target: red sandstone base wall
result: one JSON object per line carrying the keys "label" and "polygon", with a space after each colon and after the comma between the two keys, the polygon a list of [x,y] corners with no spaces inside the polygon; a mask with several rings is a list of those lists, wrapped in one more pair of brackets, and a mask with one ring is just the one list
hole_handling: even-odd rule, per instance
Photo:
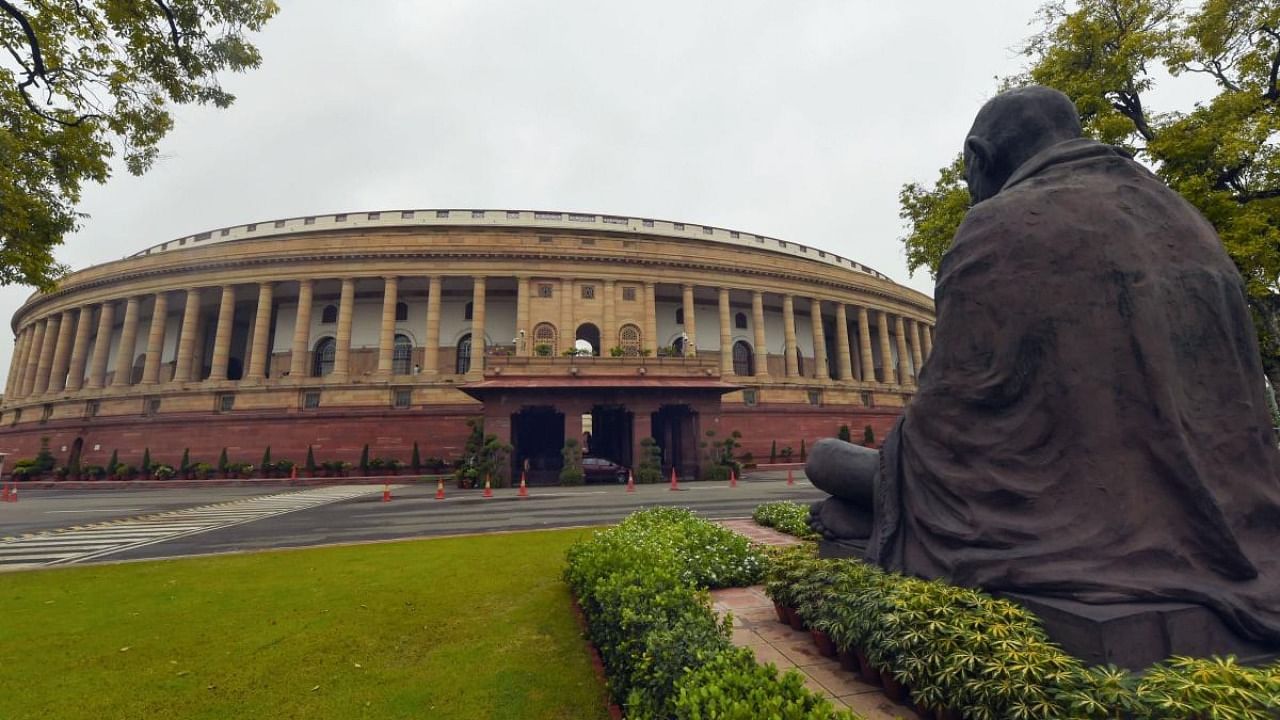
{"label": "red sandstone base wall", "polygon": [[866,425],[872,426],[877,448],[902,412],[900,408],[864,408],[789,406],[769,406],[762,405],[754,408],[736,407],[722,409],[718,423],[708,424],[703,421],[703,429],[716,428],[718,438],[722,438],[735,430],[742,433],[740,454],[750,452],[758,463],[768,461],[772,443],[776,441],[778,450],[790,446],[793,451],[793,459],[798,461],[801,441],[809,448],[819,439],[836,437],[842,424],[849,425],[852,441],[861,445]]}

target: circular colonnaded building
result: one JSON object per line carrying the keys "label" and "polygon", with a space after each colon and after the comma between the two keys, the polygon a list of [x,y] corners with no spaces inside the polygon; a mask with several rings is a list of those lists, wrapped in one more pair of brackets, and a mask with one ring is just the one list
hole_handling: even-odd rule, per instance
{"label": "circular colonnaded building", "polygon": [[[356,460],[366,443],[372,455],[407,460],[416,441],[423,457],[457,458],[469,432],[466,420],[483,416],[485,430],[512,444],[511,468],[531,467],[531,482],[554,481],[564,438],[587,438],[588,453],[633,467],[643,438],[656,438],[666,466],[692,477],[709,430],[720,440],[739,430],[743,452],[765,461],[772,447],[799,449],[848,425],[857,441],[869,424],[880,439],[913,393],[916,370],[932,349],[933,301],[857,262],[791,241],[709,226],[618,216],[537,211],[432,209],[316,215],[234,226],[180,238],[68,275],[55,291],[31,296],[11,320],[17,341],[0,413],[0,449],[12,458],[34,456],[44,438],[60,463],[106,464],[111,452],[136,465],[147,448],[156,462],[175,463],[187,447],[192,461],[214,462],[225,446],[232,461],[257,463],[268,444],[274,457],[302,461],[310,445],[317,460]],[[567,356],[575,346],[590,356]]]}

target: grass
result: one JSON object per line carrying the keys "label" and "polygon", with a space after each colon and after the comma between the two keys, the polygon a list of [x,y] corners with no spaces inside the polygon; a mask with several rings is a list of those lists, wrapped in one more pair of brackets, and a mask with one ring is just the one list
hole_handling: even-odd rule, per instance
{"label": "grass", "polygon": [[492,535],[0,574],[0,718],[433,718],[606,718],[604,687],[595,675],[571,611],[568,590],[559,578],[566,548],[587,530]]}

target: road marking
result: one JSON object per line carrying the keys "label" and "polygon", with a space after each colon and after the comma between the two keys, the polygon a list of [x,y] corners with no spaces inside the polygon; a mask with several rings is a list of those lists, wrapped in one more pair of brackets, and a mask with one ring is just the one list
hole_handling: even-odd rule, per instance
{"label": "road marking", "polygon": [[65,513],[105,513],[128,512],[145,510],[143,508],[106,508],[102,509],[72,510],[53,510],[45,511],[46,514]]}
{"label": "road marking", "polygon": [[121,552],[259,520],[380,492],[382,488],[366,485],[347,485],[311,489],[247,498],[126,519],[106,521],[97,524],[29,534],[0,543],[0,570],[86,562]]}

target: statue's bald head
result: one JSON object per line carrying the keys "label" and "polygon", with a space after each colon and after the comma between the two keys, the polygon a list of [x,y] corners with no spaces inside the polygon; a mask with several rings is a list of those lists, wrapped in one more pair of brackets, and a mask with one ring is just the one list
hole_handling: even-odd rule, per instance
{"label": "statue's bald head", "polygon": [[1001,93],[986,103],[979,112],[966,139],[964,152],[965,174],[972,200],[976,203],[994,196],[1019,166],[1042,150],[1057,143],[1081,137],[1082,131],[1074,103],[1062,92],[1043,86],[1026,86]]}

